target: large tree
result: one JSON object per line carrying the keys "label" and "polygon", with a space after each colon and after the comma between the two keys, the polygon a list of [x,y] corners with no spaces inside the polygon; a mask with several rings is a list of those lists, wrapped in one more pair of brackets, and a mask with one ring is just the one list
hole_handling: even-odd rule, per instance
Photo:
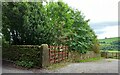
{"label": "large tree", "polygon": [[17,2],[19,3],[15,2],[16,3],[12,2],[7,2],[3,3],[3,17],[2,15],[3,23],[3,30],[2,28],[4,36],[7,41],[11,41],[13,45],[14,44],[40,44],[49,42],[49,39],[46,39],[49,37],[49,33],[47,29],[46,17],[44,8],[42,4],[42,2]]}
{"label": "large tree", "polygon": [[[68,45],[71,50],[76,50],[82,53],[84,53],[88,51],[89,50],[94,50],[94,51],[98,50],[98,43],[97,38],[94,32],[90,27],[88,23],[90,21],[83,18],[85,18],[79,10],[71,8],[66,4],[62,2],[49,2],[45,5],[44,6],[42,2],[7,2],[3,3],[3,17],[2,15],[3,23],[3,35],[6,41],[10,41],[8,42],[14,44],[20,44],[24,45],[25,44],[30,45],[28,44],[35,45],[39,45],[45,43],[49,45],[53,45],[53,44],[57,45],[62,44]],[[67,38],[67,40],[66,41],[62,41],[66,39],[60,39],[63,38]]]}

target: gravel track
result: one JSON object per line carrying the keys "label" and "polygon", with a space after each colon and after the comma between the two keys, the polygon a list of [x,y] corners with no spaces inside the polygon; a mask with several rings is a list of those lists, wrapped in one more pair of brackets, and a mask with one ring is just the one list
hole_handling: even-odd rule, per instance
{"label": "gravel track", "polygon": [[93,62],[79,63],[73,63],[65,67],[60,69],[54,70],[55,73],[118,73],[118,60],[116,59],[104,59],[101,61]]}
{"label": "gravel track", "polygon": [[98,61],[94,62],[90,62],[80,63],[72,63],[62,68],[61,68],[54,70],[39,69],[35,69],[27,70],[20,69],[7,65],[3,64],[3,68],[2,72],[5,73],[118,73],[118,60],[116,59],[105,59]]}

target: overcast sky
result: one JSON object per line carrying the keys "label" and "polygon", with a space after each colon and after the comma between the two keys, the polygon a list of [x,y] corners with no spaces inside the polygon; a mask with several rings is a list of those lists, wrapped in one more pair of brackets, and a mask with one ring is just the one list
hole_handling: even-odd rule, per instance
{"label": "overcast sky", "polygon": [[80,10],[86,17],[85,19],[90,19],[90,25],[94,30],[100,40],[101,39],[106,37],[110,38],[108,37],[117,37],[118,35],[118,3],[120,0],[64,0],[62,1],[66,3],[73,8]]}
{"label": "overcast sky", "polygon": [[[118,35],[118,26],[119,28],[118,23],[118,3],[120,0],[61,0],[66,3],[71,7],[79,10],[87,17],[84,19],[90,19],[90,25],[91,27],[95,32],[99,39],[102,39],[106,37],[110,38],[111,37],[117,37]],[[52,1],[56,1],[58,0],[54,0]],[[47,0],[49,1],[51,0]]]}

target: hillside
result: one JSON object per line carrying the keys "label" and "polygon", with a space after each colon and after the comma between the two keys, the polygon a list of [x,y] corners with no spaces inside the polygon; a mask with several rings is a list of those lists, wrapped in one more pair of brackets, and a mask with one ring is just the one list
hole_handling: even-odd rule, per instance
{"label": "hillside", "polygon": [[101,50],[120,50],[120,37],[116,37],[112,38],[108,38],[104,39],[99,39],[100,47]]}
{"label": "hillside", "polygon": [[98,40],[101,42],[105,42],[110,43],[111,42],[120,40],[120,37],[115,37],[113,38],[101,39]]}

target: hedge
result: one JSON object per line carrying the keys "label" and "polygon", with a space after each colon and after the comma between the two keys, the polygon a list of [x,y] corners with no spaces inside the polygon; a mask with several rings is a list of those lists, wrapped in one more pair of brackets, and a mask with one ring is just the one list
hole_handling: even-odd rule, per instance
{"label": "hedge", "polygon": [[42,63],[42,51],[41,46],[35,45],[23,45],[25,46],[21,45],[11,45],[13,46],[3,47],[3,52],[2,50],[3,56],[2,54],[3,58],[3,59],[10,60],[16,62],[16,64],[21,65],[19,66],[30,67],[35,67],[36,66],[41,67]]}

